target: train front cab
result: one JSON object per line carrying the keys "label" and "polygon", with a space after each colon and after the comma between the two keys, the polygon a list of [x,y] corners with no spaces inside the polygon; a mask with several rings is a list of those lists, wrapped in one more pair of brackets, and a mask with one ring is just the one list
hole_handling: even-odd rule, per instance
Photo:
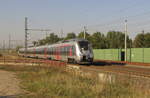
{"label": "train front cab", "polygon": [[94,57],[92,49],[91,45],[92,46],[88,41],[79,41],[77,44],[77,48],[78,62],[80,64],[91,64],[93,61],[93,57]]}

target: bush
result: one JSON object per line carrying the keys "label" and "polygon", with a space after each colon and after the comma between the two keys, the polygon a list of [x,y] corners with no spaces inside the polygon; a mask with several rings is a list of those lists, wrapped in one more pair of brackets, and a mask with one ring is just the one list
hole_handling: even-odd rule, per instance
{"label": "bush", "polygon": [[150,94],[148,90],[144,89],[144,87],[142,87],[142,92],[139,86],[141,85],[136,85],[136,83],[132,82],[132,77],[131,79],[127,77],[117,78],[115,82],[114,83],[102,82],[100,80],[93,76],[84,76],[71,72],[69,72],[60,67],[58,68],[53,67],[47,68],[48,67],[24,66],[9,66],[5,65],[7,66],[0,66],[0,69],[16,72],[18,76],[21,80],[21,87],[28,92],[24,95],[20,97],[23,98],[149,98]]}
{"label": "bush", "polygon": [[36,97],[43,98],[55,97],[58,98],[62,97],[73,98],[81,98],[79,97],[86,98],[130,98],[137,98],[146,97],[145,95],[139,96],[137,96],[138,94],[136,90],[134,89],[132,84],[130,80],[126,81],[116,81],[116,82],[111,84],[106,82],[106,83],[99,82],[98,79],[91,76],[92,77],[85,77],[75,74],[66,72],[66,71],[60,68],[51,68],[47,69],[43,68],[38,68],[40,69],[33,68],[33,70],[27,71],[25,71],[20,74],[19,75],[23,81],[22,80],[22,85],[24,89],[32,93],[32,95],[28,94],[30,95],[27,97],[36,98]]}

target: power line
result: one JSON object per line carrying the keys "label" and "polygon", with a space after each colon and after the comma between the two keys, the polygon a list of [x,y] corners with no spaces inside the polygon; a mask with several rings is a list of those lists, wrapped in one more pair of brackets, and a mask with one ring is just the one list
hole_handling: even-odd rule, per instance
{"label": "power line", "polygon": [[43,31],[41,32],[45,31],[46,33],[46,38],[47,36],[47,32],[52,30],[50,29],[34,29],[28,28],[28,19],[29,18],[25,17],[25,55],[27,52],[28,47],[28,43],[29,39],[28,41],[28,35],[29,35],[28,31]]}
{"label": "power line", "polygon": [[[117,23],[117,25],[119,21],[120,23],[122,19],[123,20],[125,17],[123,17],[121,18],[109,21],[104,23],[93,25],[88,25],[88,28],[96,27],[100,27],[98,26],[102,27],[110,25],[115,25],[112,23]],[[125,18],[129,18],[128,19],[137,17],[142,16],[148,14],[150,14],[150,11],[148,11],[146,12],[134,15],[128,16]]]}
{"label": "power line", "polygon": [[26,30],[35,31],[51,31],[51,29],[28,29]]}

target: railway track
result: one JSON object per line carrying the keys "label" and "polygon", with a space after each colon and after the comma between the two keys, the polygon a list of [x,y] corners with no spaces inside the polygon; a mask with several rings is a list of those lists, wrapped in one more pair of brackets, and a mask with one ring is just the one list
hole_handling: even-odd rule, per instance
{"label": "railway track", "polygon": [[150,69],[144,68],[130,67],[124,66],[126,65],[122,66],[117,65],[107,66],[96,66],[92,65],[90,66],[81,66],[82,69],[96,72],[97,72],[112,73],[117,74],[130,75],[128,76],[141,77],[150,78]]}
{"label": "railway track", "polygon": [[[139,77],[143,77],[150,78],[150,68],[145,68],[131,67],[124,65],[104,65],[106,66],[98,65],[92,65],[88,66],[84,65],[77,65],[73,64],[73,65],[78,66],[82,67],[80,68],[87,71],[98,72],[105,72],[110,73],[121,74],[133,76]],[[3,62],[8,62],[23,63],[41,63],[53,65],[60,65],[60,64],[64,66],[65,65],[66,65],[65,61],[64,63],[62,63],[59,61],[43,60],[39,59],[35,59],[21,58],[16,57],[18,59],[12,59],[8,57],[7,58],[3,59],[5,58],[0,59],[0,61],[1,63],[4,59],[5,61]],[[14,55],[13,58],[15,58],[15,57]]]}
{"label": "railway track", "polygon": [[148,66],[146,67],[150,66],[150,63],[146,63],[138,62],[133,62],[123,61],[119,61],[105,60],[94,60],[97,62],[101,62],[107,64],[117,64],[126,65],[126,64],[140,66]]}
{"label": "railway track", "polygon": [[0,59],[0,65],[44,65],[45,67],[45,65],[49,66],[53,65],[60,66],[65,66],[66,64],[66,62],[57,61],[51,60],[41,59],[27,58],[22,58],[24,57],[18,58],[18,55],[17,57],[13,56],[13,59],[9,57],[1,58]]}

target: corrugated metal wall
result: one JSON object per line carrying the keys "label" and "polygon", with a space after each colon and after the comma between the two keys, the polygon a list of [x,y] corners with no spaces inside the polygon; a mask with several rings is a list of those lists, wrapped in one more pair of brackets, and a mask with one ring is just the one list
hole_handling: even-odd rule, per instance
{"label": "corrugated metal wall", "polygon": [[[127,61],[135,62],[139,62],[150,63],[150,48],[130,48],[132,49],[127,49]],[[108,60],[119,61],[123,60],[121,56],[124,56],[120,54],[122,53],[120,52],[124,52],[124,49],[94,49],[94,59],[104,60]]]}

